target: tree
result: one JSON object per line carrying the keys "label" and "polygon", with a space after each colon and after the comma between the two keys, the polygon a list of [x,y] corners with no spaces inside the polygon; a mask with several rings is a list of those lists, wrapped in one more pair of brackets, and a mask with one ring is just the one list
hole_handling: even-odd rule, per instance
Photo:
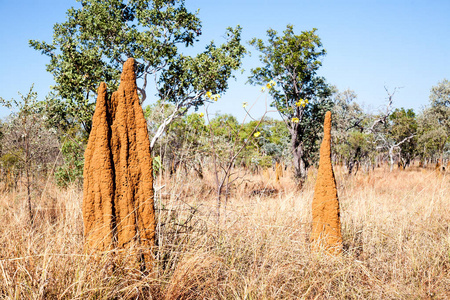
{"label": "tree", "polygon": [[282,36],[277,36],[277,32],[272,29],[267,30],[268,40],[266,44],[260,39],[253,38],[249,43],[261,52],[260,59],[264,66],[252,70],[252,74],[248,81],[253,84],[265,84],[270,87],[269,92],[274,99],[271,105],[277,109],[289,130],[291,138],[291,148],[294,160],[295,175],[300,184],[307,178],[307,169],[311,163],[312,157],[317,148],[325,112],[331,109],[332,103],[330,99],[331,91],[324,78],[317,75],[317,71],[322,64],[320,60],[326,53],[322,46],[319,36],[315,34],[316,30],[304,31],[295,36],[292,25],[288,25]]}
{"label": "tree", "polygon": [[435,86],[432,87],[430,97],[430,104],[431,113],[435,116],[438,126],[442,128],[445,133],[446,137],[442,142],[439,147],[440,154],[442,160],[445,148],[450,141],[450,81],[444,79]]}
{"label": "tree", "polygon": [[[389,157],[390,171],[393,171],[394,157],[397,151],[400,151],[403,144],[408,142],[415,137],[415,128],[409,128],[405,130],[401,129],[397,129],[397,133],[390,131],[392,130],[392,126],[395,122],[397,117],[392,115],[394,111],[393,106],[393,102],[394,96],[398,88],[394,88],[394,92],[390,92],[386,86],[385,89],[388,95],[387,99],[387,103],[383,110],[381,110],[379,114],[372,117],[371,126],[367,128],[368,132],[373,134],[377,145],[377,149],[381,151],[387,151]],[[411,111],[408,116],[405,112],[407,118],[410,118],[406,122],[410,121],[410,119],[414,117],[414,113]],[[397,124],[397,128],[401,128],[401,124]],[[409,132],[409,135],[405,136],[403,135]]]}
{"label": "tree", "polygon": [[[204,119],[204,113],[194,113],[187,114],[171,123],[168,128],[167,132],[158,140],[153,149],[153,153],[155,157],[160,157],[166,168],[172,174],[180,166],[184,166],[186,171],[190,168],[194,168],[200,178],[203,176],[203,159],[205,155],[208,134]],[[169,104],[162,104],[158,102],[156,104],[150,105],[145,108],[145,115],[147,120],[149,135],[154,135],[160,126],[161,122],[169,115],[173,113],[174,106]]]}
{"label": "tree", "polygon": [[435,86],[432,87],[430,95],[430,101],[431,107],[440,125],[446,130],[448,135],[450,135],[450,81],[444,79]]}
{"label": "tree", "polygon": [[[251,130],[244,123],[247,116],[251,116],[249,110],[246,110],[246,116],[240,125],[236,118],[230,115],[220,115],[210,121],[208,112],[206,109],[206,117],[208,121],[213,170],[213,175],[216,187],[217,205],[217,225],[220,221],[221,200],[223,192],[225,199],[225,212],[226,210],[230,187],[236,181],[241,178],[238,171],[234,170],[236,161],[243,153],[247,146],[252,142],[254,138],[258,138],[262,134],[258,130],[267,113],[267,109],[259,120],[254,120],[250,122]],[[220,147],[220,140],[225,141],[225,147]],[[216,133],[218,133],[223,136],[217,136]]]}
{"label": "tree", "polygon": [[399,151],[399,157],[403,168],[409,166],[416,152],[417,148],[417,124],[416,115],[412,109],[397,108],[393,112],[389,117],[389,134],[393,140],[398,141],[406,141],[398,145]]}
{"label": "tree", "polygon": [[56,96],[63,105],[55,105],[56,108],[67,107],[65,119],[72,123],[81,124],[86,133],[90,132],[95,97],[98,84],[104,80],[112,90],[116,90],[123,63],[130,57],[134,57],[138,63],[137,74],[141,104],[147,98],[146,91],[147,85],[152,76],[155,82],[158,96],[161,101],[174,104],[176,110],[164,120],[152,141],[152,147],[168,126],[174,119],[184,114],[191,107],[197,108],[207,101],[212,101],[206,95],[223,93],[228,87],[227,82],[232,72],[240,67],[245,48],[240,43],[240,27],[226,29],[227,42],[218,47],[212,42],[207,46],[205,51],[193,57],[184,55],[179,51],[179,46],[193,46],[197,36],[201,35],[201,23],[195,14],[188,12],[183,0],[76,0],[81,3],[81,8],[72,8],[67,11],[67,20],[63,23],[54,25],[54,35],[52,43],[30,40],[30,46],[51,58],[46,70],[53,74],[56,84],[53,88]]}
{"label": "tree", "polygon": [[349,89],[342,92],[334,91],[333,122],[332,134],[334,142],[332,146],[335,153],[339,156],[339,160],[345,160],[348,171],[351,175],[356,166],[356,173],[363,158],[368,158],[370,151],[371,153],[370,141],[372,136],[370,134],[364,133],[365,128],[367,125],[367,116],[356,102],[357,96],[355,92]]}
{"label": "tree", "polygon": [[422,157],[429,156],[436,158],[443,158],[445,150],[449,148],[450,138],[450,83],[448,80],[444,79],[435,86],[432,87],[430,95],[430,106],[424,110],[419,118],[419,147]]}
{"label": "tree", "polygon": [[[256,153],[262,156],[260,160],[262,164],[265,157],[271,167],[275,162],[280,163],[290,161],[292,161],[292,157],[289,150],[290,140],[290,134],[284,122],[269,118],[265,118],[258,129],[262,134],[255,140],[257,148]],[[252,129],[254,121],[247,123]]]}
{"label": "tree", "polygon": [[444,127],[439,124],[438,117],[437,119],[434,112],[432,108],[427,108],[418,116],[418,151],[420,156],[422,160],[431,159],[437,159],[443,155],[449,137]]}
{"label": "tree", "polygon": [[25,96],[19,93],[22,99],[18,101],[14,99],[6,100],[0,97],[0,103],[14,111],[3,125],[3,134],[1,142],[3,155],[2,160],[4,160],[6,154],[9,161],[13,160],[24,173],[27,196],[27,208],[31,225],[34,219],[31,199],[33,187],[37,182],[37,173],[47,171],[47,166],[52,163],[57,159],[59,150],[57,137],[55,132],[51,129],[46,128],[37,99],[37,93],[33,91],[33,85]]}

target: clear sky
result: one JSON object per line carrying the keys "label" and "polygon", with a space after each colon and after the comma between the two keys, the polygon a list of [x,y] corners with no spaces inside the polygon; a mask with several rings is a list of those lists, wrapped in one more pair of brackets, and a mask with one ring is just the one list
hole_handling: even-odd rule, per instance
{"label": "clear sky", "polygon": [[[267,29],[272,28],[281,33],[288,24],[293,24],[295,33],[316,28],[327,54],[319,73],[340,90],[351,89],[357,93],[359,102],[369,111],[374,112],[386,102],[385,86],[392,91],[396,87],[402,87],[394,96],[394,106],[412,108],[417,111],[427,104],[430,88],[445,78],[450,79],[450,1],[446,0],[356,0],[352,1],[322,0],[239,0],[218,1],[204,0],[186,0],[186,5],[191,12],[199,9],[199,17],[203,22],[202,35],[193,53],[203,51],[205,45],[212,39],[218,44],[222,43],[226,27],[240,25],[243,29],[243,39],[245,43],[253,37],[265,38]],[[0,0],[0,96],[6,99],[18,98],[18,91],[26,93],[33,82],[40,99],[44,99],[53,83],[52,76],[46,70],[45,64],[49,63],[49,58],[28,47],[28,39],[51,41],[54,23],[65,21],[65,11],[70,7],[80,5],[74,0]],[[261,95],[260,88],[245,84],[250,69],[259,65],[258,52],[247,44],[245,45],[252,54],[243,60],[244,74],[237,74],[237,81],[232,80],[228,91],[218,102],[211,105],[209,110],[233,114],[241,118],[244,114],[241,105],[244,101],[251,103]],[[264,101],[260,100],[252,112],[259,116],[264,110]],[[0,107],[0,117],[7,115],[10,111]],[[154,100],[149,94],[148,105]]]}

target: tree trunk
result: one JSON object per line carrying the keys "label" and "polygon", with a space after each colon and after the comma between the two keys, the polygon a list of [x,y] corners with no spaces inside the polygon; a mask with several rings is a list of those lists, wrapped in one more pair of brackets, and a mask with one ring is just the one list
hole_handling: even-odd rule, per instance
{"label": "tree trunk", "polygon": [[27,165],[26,168],[26,179],[27,197],[27,204],[28,208],[29,218],[30,225],[33,225],[33,215],[31,203],[31,183],[29,169]]}
{"label": "tree trunk", "polygon": [[360,155],[361,149],[360,147],[357,147],[355,154],[351,161],[349,162],[348,167],[348,174],[351,175],[354,167],[356,164],[357,168],[357,171],[355,172],[355,176],[359,168],[358,165],[358,159]]}
{"label": "tree trunk", "polygon": [[394,154],[393,152],[393,148],[389,148],[389,152],[390,164],[390,172],[394,171],[393,170],[394,159],[393,158]]}
{"label": "tree trunk", "polygon": [[296,133],[292,134],[292,131],[291,134],[291,145],[293,153],[293,162],[295,173],[295,178],[298,183],[300,188],[301,188],[304,182],[306,181],[307,177],[307,167],[308,167],[306,159],[305,161],[304,153],[303,144]]}
{"label": "tree trunk", "polygon": [[29,219],[30,225],[33,225],[33,215],[31,203],[31,184],[30,175],[31,177],[30,170],[31,163],[30,154],[30,144],[29,135],[27,131],[25,131],[25,137],[24,141],[25,145],[25,157],[24,164],[26,176],[27,201],[28,211],[29,215]]}

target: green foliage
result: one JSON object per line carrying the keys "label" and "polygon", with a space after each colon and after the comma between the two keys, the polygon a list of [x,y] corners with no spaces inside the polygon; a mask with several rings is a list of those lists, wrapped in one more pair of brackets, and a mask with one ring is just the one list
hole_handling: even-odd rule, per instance
{"label": "green foliage", "polygon": [[363,129],[362,124],[360,124],[364,114],[359,106],[355,101],[357,97],[356,93],[351,90],[347,90],[340,92],[335,88],[333,88],[334,102],[332,113],[333,120],[332,127],[333,144],[332,145],[334,152],[340,155],[342,154],[340,150],[345,142],[346,142],[350,133],[355,130],[362,131]]}
{"label": "green foliage", "polygon": [[370,133],[363,132],[357,131],[351,131],[348,136],[348,137],[341,150],[343,154],[347,159],[348,165],[357,162],[361,164],[364,161],[369,161],[373,163],[374,156],[376,153],[375,149],[374,136]]}
{"label": "green foliage", "polygon": [[[290,137],[288,129],[283,121],[266,118],[260,125],[258,130],[261,132],[261,135],[255,139],[255,143],[257,146],[255,150],[259,153],[265,156],[270,158],[270,164],[272,165],[275,161],[279,162],[283,161],[286,162],[292,158],[289,150],[290,142]],[[257,124],[248,123],[252,128]]]}
{"label": "green foliage", "polygon": [[[160,162],[157,166],[154,160],[154,171],[162,169],[172,172],[182,163],[186,166],[200,168],[199,163],[205,155],[205,152],[209,146],[207,142],[208,134],[203,115],[196,113],[187,114],[171,123],[168,128],[167,132],[160,138],[153,148],[153,152],[154,158],[160,157]],[[174,105],[158,102],[153,105],[146,106],[144,110],[144,114],[146,118],[150,135],[155,135],[161,124],[165,120],[167,116],[172,114],[175,109]]]}
{"label": "green foliage", "polygon": [[0,104],[10,109],[12,112],[7,119],[2,125],[2,133],[1,137],[2,153],[4,157],[4,161],[9,167],[11,162],[23,169],[32,172],[45,171],[48,164],[54,162],[57,156],[59,142],[57,140],[56,133],[53,129],[46,126],[44,115],[42,113],[42,102],[38,101],[38,94],[33,90],[33,84],[26,95],[19,93],[21,100],[14,99],[6,100],[0,97]]}
{"label": "green foliage", "polygon": [[440,125],[445,127],[445,128],[450,134],[450,81],[444,79],[435,86],[432,87],[430,95],[430,100],[431,108]]}
{"label": "green foliage", "polygon": [[[228,161],[234,154],[235,149],[242,147],[244,140],[241,126],[236,118],[229,114],[219,114],[209,120],[208,129],[208,137],[205,141],[210,155],[215,155],[218,162],[224,161]],[[242,156],[237,159],[237,163],[241,164]]]}
{"label": "green foliage", "polygon": [[[316,75],[317,70],[322,64],[320,60],[326,53],[322,46],[320,39],[315,33],[316,29],[309,31],[304,31],[299,35],[294,34],[292,25],[288,25],[286,29],[281,37],[277,36],[277,32],[272,29],[267,30],[268,40],[267,45],[260,39],[253,38],[249,43],[254,46],[261,52],[260,59],[264,66],[252,70],[252,75],[248,80],[253,84],[263,85],[275,79],[276,85],[272,88],[269,91],[274,100],[272,104],[279,112],[289,120],[295,117],[301,118],[303,113],[308,110],[309,105],[304,106],[295,104],[301,99],[311,101],[329,96],[330,91],[323,78]],[[295,126],[294,123],[290,123],[291,127]]]}
{"label": "green foliage", "polygon": [[[157,151],[164,145],[176,149],[181,147],[185,143],[190,144],[194,147],[200,147],[202,142],[201,140],[206,134],[206,128],[204,119],[199,113],[192,113],[190,114],[185,114],[183,117],[176,120],[170,124],[168,130],[164,136],[163,141],[154,148],[155,153],[162,155]],[[157,103],[157,104],[145,107],[145,114],[147,117],[147,121],[150,135],[154,135],[160,125],[168,115],[172,114],[175,109],[173,105]]]}
{"label": "green foliage", "polygon": [[20,168],[19,162],[20,164],[19,158],[21,154],[19,153],[7,153],[3,155],[2,155],[0,159],[2,167],[5,169],[16,169]]}
{"label": "green foliage", "polygon": [[[197,107],[209,100],[205,98],[206,92],[221,93],[227,89],[227,83],[232,71],[239,68],[245,49],[240,43],[240,27],[226,29],[227,42],[220,46],[210,43],[204,52],[194,57],[186,56],[180,53],[179,46],[187,47],[192,46],[201,32],[201,23],[196,14],[188,12],[183,0],[161,1],[132,0],[128,1],[116,0],[76,0],[81,3],[81,8],[72,8],[67,11],[66,22],[54,24],[54,35],[51,43],[33,40],[29,42],[31,47],[50,57],[50,62],[46,69],[53,74],[56,84],[53,88],[55,96],[52,114],[59,115],[59,123],[79,124],[89,134],[97,89],[100,82],[106,82],[109,88],[116,90],[123,62],[131,56],[138,62],[137,71],[141,101],[146,99],[146,85],[151,75],[157,83],[157,92],[160,100],[174,104],[177,112],[182,108]],[[187,110],[182,110],[180,115]]]}
{"label": "green foliage", "polygon": [[[181,161],[189,166],[196,168],[213,155],[211,147],[211,137],[213,141],[216,155],[220,159],[228,159],[233,150],[245,146],[235,161],[237,165],[244,165],[254,168],[258,166],[269,166],[275,161],[286,161],[290,153],[288,149],[289,139],[289,133],[283,121],[269,119],[265,119],[258,125],[258,120],[240,124],[234,116],[227,114],[219,114],[210,119],[206,125],[206,116],[202,113],[194,113],[187,114],[172,123],[166,133],[154,148],[154,156],[161,156],[164,162],[176,165]],[[173,106],[159,103],[145,108],[144,113],[147,117],[150,132],[155,132],[166,115],[173,113]],[[257,138],[254,135],[256,128],[260,134]]]}
{"label": "green foliage", "polygon": [[450,147],[448,144],[449,140],[449,136],[444,126],[441,125],[433,110],[434,109],[426,108],[418,118],[418,152],[422,158],[437,158],[443,155],[444,151]]}
{"label": "green foliage", "polygon": [[430,95],[430,106],[426,108],[420,116],[418,122],[418,129],[419,133],[418,146],[419,152],[422,157],[442,158],[445,152],[446,151],[450,150],[450,83],[448,80],[444,79],[435,86],[432,87]]}
{"label": "green foliage", "polygon": [[222,136],[227,139],[229,143],[234,143],[237,139],[241,140],[245,135],[245,131],[238,132],[240,125],[237,119],[233,115],[229,114],[219,114],[210,120],[210,127],[213,132],[214,136]]}
{"label": "green foliage", "polygon": [[[234,145],[238,148],[245,144],[245,147],[240,155],[236,160],[236,164],[248,166],[254,169],[257,167],[270,167],[276,161],[286,161],[290,158],[289,143],[289,133],[285,124],[283,121],[264,118],[261,122],[254,120],[243,124],[239,124],[236,118],[226,114],[222,115],[218,115],[210,121],[212,134],[216,139],[215,147],[220,156],[228,152],[227,146]],[[258,131],[257,137],[253,134]],[[222,148],[224,153],[220,152]],[[221,142],[224,145],[220,146]]]}
{"label": "green foliage", "polygon": [[81,143],[81,141],[71,139],[67,139],[62,145],[61,150],[60,150],[63,157],[63,164],[57,167],[55,174],[55,177],[58,185],[62,187],[66,187],[71,184],[73,184],[77,186],[81,186],[83,181],[84,155],[84,148]]}
{"label": "green foliage", "polygon": [[0,162],[3,172],[2,180],[5,184],[5,190],[13,190],[16,186],[20,176],[21,170],[23,170],[23,166],[18,158],[21,157],[21,153],[12,153],[7,153],[3,154],[0,158]]}
{"label": "green foliage", "polygon": [[163,169],[162,167],[161,156],[158,155],[158,156],[153,157],[152,161],[153,163],[153,175],[155,178],[157,174]]}
{"label": "green foliage", "polygon": [[25,95],[18,93],[22,100],[17,100],[13,98],[9,100],[4,99],[0,97],[0,104],[5,107],[9,108],[12,112],[11,117],[15,117],[21,120],[25,120],[31,116],[34,117],[39,114],[39,102],[37,99],[37,94],[34,90],[34,83],[30,88],[29,92]]}
{"label": "green foliage", "polygon": [[250,157],[251,165],[250,165],[253,170],[256,167],[261,167],[262,169],[266,169],[272,167],[273,165],[273,161],[271,156],[263,155],[261,153],[257,152]]}
{"label": "green foliage", "polygon": [[369,121],[369,116],[363,112],[361,108],[356,101],[357,97],[356,93],[351,90],[346,90],[342,92],[334,90],[334,104],[332,112],[333,119],[332,136],[333,141],[332,145],[333,151],[339,161],[345,162],[350,173],[357,162],[360,164],[364,161],[371,160],[375,151],[373,134],[365,132]]}
{"label": "green foliage", "polygon": [[1,140],[2,150],[2,165],[7,168],[7,174],[12,176],[6,176],[6,188],[14,187],[17,181],[11,182],[11,180],[16,180],[23,176],[27,197],[27,207],[30,225],[34,223],[34,211],[32,201],[33,193],[38,182],[37,177],[47,175],[49,164],[54,163],[58,152],[58,142],[54,131],[46,127],[38,104],[37,93],[33,91],[33,85],[25,96],[19,93],[21,100],[6,100],[0,97],[0,103],[13,111],[7,120],[3,125],[2,130],[3,135]]}
{"label": "green foliage", "polygon": [[396,108],[389,117],[390,124],[389,125],[389,134],[392,139],[399,142],[404,140],[406,141],[399,145],[400,151],[400,156],[403,162],[404,166],[410,162],[414,157],[416,153],[417,147],[417,136],[416,136],[418,127],[416,115],[412,109]]}
{"label": "green foliage", "polygon": [[227,28],[226,37],[227,43],[218,47],[212,42],[207,46],[205,51],[194,57],[187,56],[180,54],[177,57],[162,73],[158,81],[160,98],[168,101],[179,106],[188,108],[193,107],[196,109],[207,101],[206,92],[210,91],[213,95],[222,93],[228,88],[228,84],[227,80],[232,76],[232,71],[236,70],[240,67],[242,57],[246,53],[245,49],[240,43],[240,38],[241,26],[235,28]]}
{"label": "green foliage", "polygon": [[332,103],[330,99],[331,91],[324,78],[317,75],[317,70],[322,64],[320,60],[326,53],[318,36],[315,29],[308,31],[304,31],[295,36],[292,25],[288,25],[282,36],[277,36],[277,32],[271,29],[267,30],[268,39],[267,43],[255,38],[249,42],[261,52],[260,59],[264,66],[252,70],[252,75],[249,79],[249,83],[262,85],[269,84],[273,80],[277,83],[268,90],[274,100],[271,105],[277,108],[288,127],[291,137],[291,144],[296,172],[296,176],[301,180],[306,180],[306,169],[310,164],[314,154],[317,150],[325,112],[331,109]]}

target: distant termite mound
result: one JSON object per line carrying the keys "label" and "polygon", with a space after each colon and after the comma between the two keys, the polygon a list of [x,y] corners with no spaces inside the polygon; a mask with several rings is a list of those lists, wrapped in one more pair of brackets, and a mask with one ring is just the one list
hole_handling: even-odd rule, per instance
{"label": "distant termite mound", "polygon": [[331,253],[338,254],[342,252],[342,240],[340,218],[340,209],[335,179],[331,161],[331,112],[328,111],[325,116],[324,127],[324,135],[320,150],[320,158],[317,179],[315,186],[312,207],[312,213],[313,217],[312,226],[311,241],[314,248],[323,248]]}
{"label": "distant termite mound", "polygon": [[276,162],[275,167],[276,178],[276,182],[278,183],[280,182],[280,178],[283,177],[283,167],[281,163]]}
{"label": "distant termite mound", "polygon": [[440,159],[438,159],[436,163],[435,168],[436,171],[440,171],[442,164],[442,160]]}
{"label": "distant termite mound", "polygon": [[128,248],[135,247],[146,250],[142,252],[143,257],[146,262],[151,261],[151,250],[155,242],[155,225],[152,168],[152,162],[147,125],[138,97],[137,90],[134,59],[130,58],[124,63],[119,89],[108,98],[106,83],[101,83],[99,88],[97,101],[87,148],[85,152],[83,208],[84,232],[86,240],[86,247],[88,251],[102,251],[120,248]]}

